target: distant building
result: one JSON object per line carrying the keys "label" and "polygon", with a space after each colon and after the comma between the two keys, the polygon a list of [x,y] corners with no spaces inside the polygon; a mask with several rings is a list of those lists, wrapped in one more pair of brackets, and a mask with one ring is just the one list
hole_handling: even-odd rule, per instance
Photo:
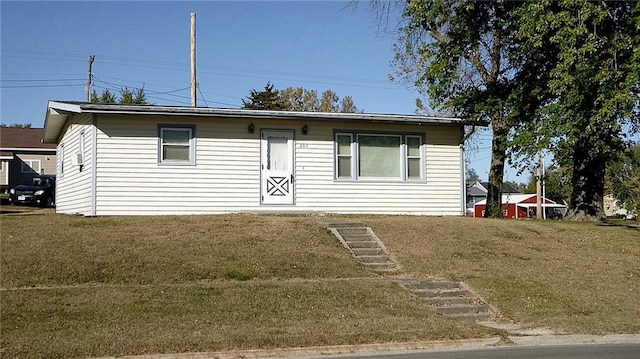
{"label": "distant building", "polygon": [[[503,194],[502,199],[502,203],[503,217],[511,219],[536,218],[537,210],[537,194]],[[559,204],[547,198],[542,198],[541,205],[545,213],[543,218],[547,219],[564,217],[566,213],[567,205]],[[474,217],[484,217],[486,206],[486,199],[475,204],[474,209]]]}
{"label": "distant building", "polygon": [[31,182],[32,178],[39,174],[56,174],[56,144],[44,144],[41,140],[43,128],[24,128],[0,127],[0,191],[5,193],[11,188],[19,184]]}
{"label": "distant building", "polygon": [[[475,204],[483,200],[486,200],[488,190],[489,182],[484,182],[476,181],[467,183],[466,196],[466,207],[468,212],[473,211]],[[516,188],[512,185],[508,183],[503,183],[502,194],[520,194],[521,192]]]}

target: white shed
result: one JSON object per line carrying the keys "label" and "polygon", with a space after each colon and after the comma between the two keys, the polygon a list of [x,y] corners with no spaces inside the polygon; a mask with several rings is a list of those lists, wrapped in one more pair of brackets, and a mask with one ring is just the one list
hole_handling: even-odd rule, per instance
{"label": "white shed", "polygon": [[58,213],[89,215],[138,215],[209,214],[239,212],[300,212],[413,214],[418,215],[463,215],[465,206],[465,194],[463,146],[464,121],[460,119],[405,115],[269,111],[188,107],[106,104],[49,101],[43,134],[44,143],[56,143],[58,152],[56,203]]}

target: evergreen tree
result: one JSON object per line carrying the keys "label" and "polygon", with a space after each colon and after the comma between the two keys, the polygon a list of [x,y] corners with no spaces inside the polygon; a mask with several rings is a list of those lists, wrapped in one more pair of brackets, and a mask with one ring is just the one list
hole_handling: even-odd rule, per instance
{"label": "evergreen tree", "polygon": [[248,98],[242,100],[243,104],[243,108],[247,109],[262,110],[272,110],[276,111],[285,110],[287,106],[281,98],[278,90],[274,89],[274,85],[268,82],[263,91],[256,91],[255,89],[251,90]]}
{"label": "evergreen tree", "polygon": [[106,89],[98,96],[97,92],[94,90],[91,97],[91,103],[112,104],[118,103],[121,104],[129,104],[142,105],[147,104],[146,96],[144,88],[134,90],[130,90],[125,87],[120,90],[120,96],[119,98],[113,93]]}

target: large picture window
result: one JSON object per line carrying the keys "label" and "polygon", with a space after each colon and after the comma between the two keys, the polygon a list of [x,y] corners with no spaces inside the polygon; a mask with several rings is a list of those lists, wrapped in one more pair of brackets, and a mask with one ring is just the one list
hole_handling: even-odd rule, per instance
{"label": "large picture window", "polygon": [[194,126],[159,126],[159,147],[158,151],[160,164],[184,165],[195,165],[195,138],[194,134],[195,130]]}
{"label": "large picture window", "polygon": [[410,181],[424,181],[424,155],[423,136],[417,134],[381,133],[336,132],[335,137],[335,179],[340,180],[387,180]]}

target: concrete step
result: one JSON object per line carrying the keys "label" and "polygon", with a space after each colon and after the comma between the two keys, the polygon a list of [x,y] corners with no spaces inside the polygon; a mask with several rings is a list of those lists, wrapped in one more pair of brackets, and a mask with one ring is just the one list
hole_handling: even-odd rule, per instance
{"label": "concrete step", "polygon": [[346,241],[347,245],[352,249],[359,248],[380,248],[377,242],[373,241]]}
{"label": "concrete step", "polygon": [[325,227],[330,228],[340,229],[357,228],[363,228],[367,226],[363,223],[359,222],[350,222],[346,221],[338,220],[325,219],[320,221]]}
{"label": "concrete step", "polygon": [[438,281],[430,280],[424,280],[418,279],[416,280],[401,280],[400,283],[407,288],[411,290],[414,289],[454,289],[461,288],[461,282],[446,281],[436,280]]}
{"label": "concrete step", "polygon": [[377,240],[375,238],[368,234],[364,235],[355,235],[343,236],[343,238],[346,242],[357,241],[369,241],[376,242],[377,244]]}
{"label": "concrete step", "polygon": [[367,256],[384,255],[383,249],[378,247],[376,248],[352,248],[351,250],[354,255],[359,256]]}
{"label": "concrete step", "polygon": [[461,304],[472,305],[476,305],[485,304],[483,301],[476,297],[471,297],[465,296],[461,297],[419,297],[422,301],[432,306],[438,306],[457,305]]}
{"label": "concrete step", "polygon": [[352,236],[357,235],[369,235],[369,232],[367,227],[354,227],[350,228],[339,228],[337,229],[338,233],[344,237]]}
{"label": "concrete step", "polygon": [[460,282],[427,279],[421,278],[407,278],[397,281],[403,286],[422,301],[427,304],[435,311],[445,316],[463,320],[467,320],[480,321],[493,319],[495,316],[490,306],[486,303],[470,289]]}
{"label": "concrete step", "polygon": [[473,297],[475,295],[467,290],[457,288],[459,289],[416,289],[410,290],[412,293],[420,298],[448,297]]}
{"label": "concrete step", "polygon": [[490,311],[490,307],[485,304],[481,305],[457,304],[456,305],[440,306],[433,306],[432,308],[436,311],[443,314],[469,314],[486,313]]}

